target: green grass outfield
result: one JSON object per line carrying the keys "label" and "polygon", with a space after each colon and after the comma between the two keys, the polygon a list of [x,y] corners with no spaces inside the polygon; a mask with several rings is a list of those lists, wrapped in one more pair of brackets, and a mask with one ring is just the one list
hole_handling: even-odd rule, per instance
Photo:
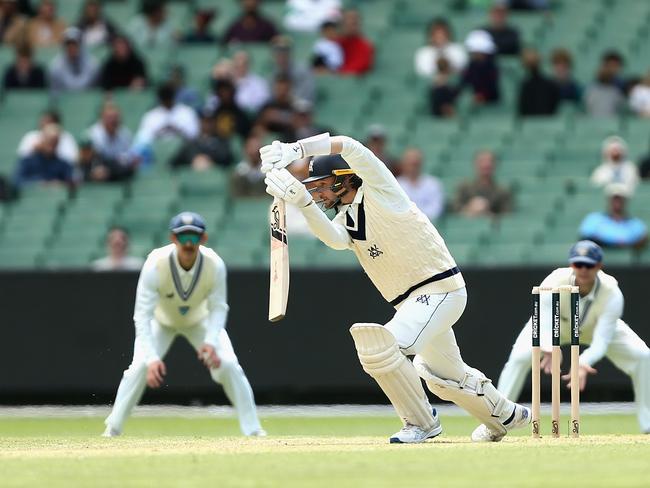
{"label": "green grass outfield", "polygon": [[[650,486],[650,436],[639,434],[634,415],[582,415],[583,436],[577,440],[567,438],[551,439],[548,434],[541,440],[531,439],[526,429],[495,444],[472,444],[468,437],[476,423],[471,418],[460,416],[443,417],[444,435],[422,445],[389,445],[387,437],[401,426],[393,417],[269,417],[262,420],[269,434],[267,438],[241,438],[235,420],[226,418],[138,417],[129,420],[123,437],[108,439],[99,437],[103,426],[100,418],[0,418],[0,484],[3,488],[29,486],[50,488],[67,487],[238,487],[389,487],[394,488],[471,486],[476,487],[582,486],[591,487]],[[551,422],[544,418],[543,427],[548,428]]]}

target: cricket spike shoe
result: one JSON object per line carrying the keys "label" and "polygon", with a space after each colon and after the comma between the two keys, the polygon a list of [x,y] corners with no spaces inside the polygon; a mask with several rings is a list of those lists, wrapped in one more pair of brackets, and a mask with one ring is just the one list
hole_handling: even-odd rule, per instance
{"label": "cricket spike shoe", "polygon": [[435,438],[437,436],[442,433],[442,427],[435,408],[432,411],[434,421],[433,426],[429,429],[422,429],[421,427],[408,423],[399,431],[389,438],[389,443],[421,443],[429,439]]}
{"label": "cricket spike shoe", "polygon": [[529,408],[515,403],[515,407],[510,417],[503,422],[506,432],[496,432],[490,429],[483,423],[472,432],[471,438],[473,442],[497,442],[501,441],[508,431],[515,429],[524,427],[530,424],[531,420],[531,412]]}

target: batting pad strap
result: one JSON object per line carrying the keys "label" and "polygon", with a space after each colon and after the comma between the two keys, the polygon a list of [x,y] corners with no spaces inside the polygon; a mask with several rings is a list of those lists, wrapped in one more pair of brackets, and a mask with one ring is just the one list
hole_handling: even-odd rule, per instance
{"label": "batting pad strap", "polygon": [[328,132],[298,140],[303,150],[303,157],[326,155],[331,155],[331,144],[329,131]]}
{"label": "batting pad strap", "polygon": [[350,332],[354,340],[360,362],[365,372],[369,374],[378,384],[387,396],[398,414],[404,421],[425,429],[432,429],[434,421],[432,411],[418,375],[412,363],[400,352],[399,347],[392,333],[384,327],[378,324],[361,323],[352,325]]}

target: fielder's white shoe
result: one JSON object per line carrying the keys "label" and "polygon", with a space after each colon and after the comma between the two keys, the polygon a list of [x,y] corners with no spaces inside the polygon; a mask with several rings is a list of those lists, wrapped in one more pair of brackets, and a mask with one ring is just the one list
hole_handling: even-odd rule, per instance
{"label": "fielder's white shoe", "polygon": [[109,425],[107,425],[105,430],[102,435],[102,437],[110,438],[111,437],[116,437],[121,435],[121,433],[119,430],[115,429]]}
{"label": "fielder's white shoe", "polygon": [[249,436],[254,437],[265,437],[267,436],[267,432],[263,429],[261,428],[251,433]]}
{"label": "fielder's white shoe", "polygon": [[484,424],[482,424],[473,431],[471,438],[473,442],[497,442],[501,441],[508,431],[515,429],[524,427],[530,424],[531,420],[531,413],[529,408],[515,403],[515,408],[510,418],[503,423],[506,432],[496,432],[490,429]]}
{"label": "fielder's white shoe", "polygon": [[431,429],[425,430],[418,426],[408,423],[399,431],[390,437],[389,443],[421,443],[428,439],[438,436],[442,431],[442,427],[435,408],[432,411],[434,423]]}

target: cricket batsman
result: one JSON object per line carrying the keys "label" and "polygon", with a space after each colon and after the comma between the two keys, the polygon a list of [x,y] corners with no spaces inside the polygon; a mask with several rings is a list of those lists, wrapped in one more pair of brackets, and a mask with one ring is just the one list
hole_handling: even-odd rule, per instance
{"label": "cricket batsman", "polygon": [[203,217],[193,212],[183,212],[172,219],[170,224],[171,244],[152,251],[144,263],[137,286],[134,317],[136,335],[132,363],[123,375],[111,413],[105,421],[106,429],[103,435],[109,437],[120,435],[125,421],[143,394],[145,387],[158,388],[163,384],[166,368],[163,359],[176,336],[183,335],[197,351],[198,358],[208,369],[213,380],[222,385],[227,396],[237,411],[242,433],[249,436],[266,436],[258,420],[252,389],[239,363],[225,328],[228,310],[225,263],[213,250],[206,247],[207,235]]}
{"label": "cricket batsman", "polygon": [[[638,419],[642,432],[650,434],[650,350],[643,340],[622,320],[624,298],[616,279],[602,271],[603,252],[598,244],[585,239],[572,246],[569,253],[569,267],[557,268],[543,280],[541,287],[555,287],[570,285],[579,287],[580,343],[590,345],[581,353],[579,361],[579,385],[581,392],[585,387],[589,375],[598,373],[593,366],[605,356],[618,368],[631,377],[636,398]],[[501,373],[498,383],[499,390],[509,398],[518,398],[531,366],[531,322],[530,318],[513,345],[510,356]],[[551,316],[543,313],[550,310],[550,296],[543,293],[540,297],[540,347],[543,354],[539,367],[547,373],[551,374]],[[561,330],[561,344],[570,344],[570,329],[564,326]],[[568,304],[561,303],[561,320],[568,321],[570,314]],[[570,382],[570,373],[562,377]]]}
{"label": "cricket batsman", "polygon": [[[419,443],[439,435],[442,429],[436,410],[431,408],[420,379],[424,379],[429,389],[440,398],[456,403],[483,422],[472,434],[473,441],[499,441],[512,429],[530,424],[530,413],[528,409],[509,400],[496,389],[484,374],[463,362],[452,327],[463,313],[467,299],[464,278],[436,228],[407,196],[384,163],[367,148],[353,138],[325,133],[288,144],[275,141],[260,150],[268,193],[298,207],[305,217],[312,232],[329,247],[339,250],[352,250],[370,279],[386,300],[395,307],[396,313],[387,324],[356,323],[350,329],[362,367],[377,382],[389,399],[403,422],[403,428],[389,438],[391,443]],[[309,177],[301,182],[294,178],[285,168],[291,161],[314,156],[309,165]],[[336,210],[336,216],[331,221],[319,206]],[[412,363],[407,355],[416,355]]]}

